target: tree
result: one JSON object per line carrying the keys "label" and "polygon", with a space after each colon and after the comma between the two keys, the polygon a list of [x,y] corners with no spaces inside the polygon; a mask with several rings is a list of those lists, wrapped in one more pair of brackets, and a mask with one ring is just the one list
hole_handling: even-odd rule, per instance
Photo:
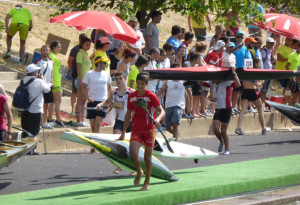
{"label": "tree", "polygon": [[[263,20],[263,16],[258,12],[256,1],[252,0],[107,0],[105,1],[99,0],[35,0],[34,1],[46,2],[52,5],[63,7],[68,7],[75,8],[79,10],[87,10],[93,8],[94,10],[101,9],[114,9],[119,11],[122,19],[127,19],[139,12],[140,27],[144,29],[150,19],[150,15],[151,11],[156,10],[162,11],[164,13],[170,10],[174,11],[183,15],[191,15],[195,21],[199,23],[200,19],[199,16],[208,13],[216,16],[216,21],[220,23],[227,21],[231,25],[236,23],[238,18],[241,23],[245,23],[247,25],[253,21],[253,20],[248,17],[251,12],[254,16],[254,20]],[[227,20],[227,14],[231,11],[238,15],[232,16]],[[63,13],[67,10],[60,10],[60,13]],[[278,1],[276,0],[266,0],[269,1]],[[293,2],[298,0],[289,0]],[[282,2],[286,0],[278,0]]]}

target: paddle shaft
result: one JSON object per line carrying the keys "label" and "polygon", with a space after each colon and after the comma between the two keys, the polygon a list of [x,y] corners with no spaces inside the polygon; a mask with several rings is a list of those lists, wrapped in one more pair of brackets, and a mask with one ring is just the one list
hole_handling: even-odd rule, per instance
{"label": "paddle shaft", "polygon": [[154,120],[153,116],[150,114],[148,110],[143,108],[151,119],[156,127],[160,132],[164,138],[168,149],[171,153],[175,153],[174,152],[170,145],[168,140],[167,139],[165,135],[160,128],[156,123]]}
{"label": "paddle shaft", "polygon": [[[77,112],[74,113],[78,114],[84,111],[85,110],[97,110],[97,108],[95,107],[88,107],[84,108],[81,110]],[[107,112],[104,108],[100,108],[101,111],[106,112]]]}
{"label": "paddle shaft", "polygon": [[12,128],[25,132],[28,136],[33,137],[33,135],[29,132],[23,129],[12,125]]}
{"label": "paddle shaft", "polygon": [[214,65],[218,64],[221,60],[229,55],[234,52],[240,49],[244,44],[242,43],[240,44],[229,53],[225,53],[227,54],[222,57],[217,61],[212,65]]}

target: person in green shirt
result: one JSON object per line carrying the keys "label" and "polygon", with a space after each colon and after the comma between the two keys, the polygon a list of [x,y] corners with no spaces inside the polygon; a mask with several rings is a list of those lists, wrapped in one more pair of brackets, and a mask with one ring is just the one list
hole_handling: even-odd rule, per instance
{"label": "person in green shirt", "polygon": [[[18,4],[14,8],[10,10],[6,16],[5,21],[5,28],[7,35],[6,41],[7,47],[7,51],[4,57],[4,58],[8,59],[11,55],[11,51],[12,39],[17,32],[19,32],[20,40],[19,61],[20,65],[23,61],[25,49],[25,45],[28,34],[28,33],[32,28],[33,26],[32,21],[32,17],[30,11],[27,9],[22,7],[22,5]],[[10,24],[9,23],[9,19],[12,18],[12,20]]]}
{"label": "person in green shirt", "polygon": [[84,122],[84,112],[80,112],[82,111],[84,107],[86,102],[86,98],[87,94],[83,88],[83,83],[82,81],[85,75],[91,68],[91,62],[90,60],[87,52],[90,48],[91,43],[91,39],[87,37],[83,37],[85,38],[82,38],[80,43],[79,50],[76,57],[76,65],[78,77],[75,81],[75,85],[77,89],[77,103],[75,108],[76,118],[77,123],[76,124],[77,127],[81,127],[90,126]]}
{"label": "person in green shirt", "polygon": [[142,56],[139,56],[135,64],[135,65],[132,66],[128,76],[128,86],[136,90],[137,89],[136,80],[137,75],[149,64],[149,57],[145,55],[140,55]]}

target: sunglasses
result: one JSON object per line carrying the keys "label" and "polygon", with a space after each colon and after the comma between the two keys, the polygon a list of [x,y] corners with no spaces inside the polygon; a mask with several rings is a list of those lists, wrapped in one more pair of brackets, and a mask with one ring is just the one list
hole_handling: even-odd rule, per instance
{"label": "sunglasses", "polygon": [[238,36],[235,38],[245,38],[242,36]]}

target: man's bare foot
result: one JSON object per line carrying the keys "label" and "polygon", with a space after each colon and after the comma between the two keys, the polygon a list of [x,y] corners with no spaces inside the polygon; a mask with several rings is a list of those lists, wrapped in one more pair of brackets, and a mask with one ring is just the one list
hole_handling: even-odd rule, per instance
{"label": "man's bare foot", "polygon": [[132,172],[131,171],[130,176],[136,176],[138,174],[134,172]]}
{"label": "man's bare foot", "polygon": [[113,172],[113,173],[118,174],[119,174],[122,170],[124,170],[119,167],[117,167]]}
{"label": "man's bare foot", "polygon": [[142,191],[146,191],[149,190],[150,186],[149,184],[144,184],[140,190]]}
{"label": "man's bare foot", "polygon": [[138,172],[134,180],[134,184],[135,186],[139,186],[141,178],[143,174],[143,172]]}

